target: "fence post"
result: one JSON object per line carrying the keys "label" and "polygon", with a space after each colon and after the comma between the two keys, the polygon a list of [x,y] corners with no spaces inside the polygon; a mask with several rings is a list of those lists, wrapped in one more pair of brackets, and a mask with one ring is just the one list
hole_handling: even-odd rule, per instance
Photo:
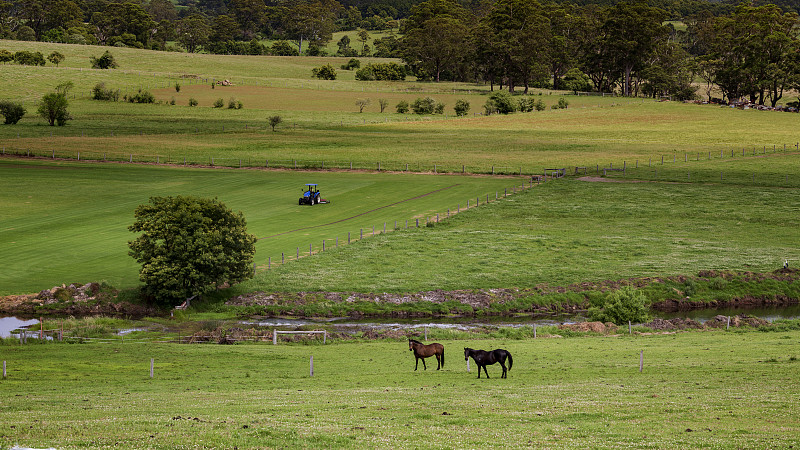
{"label": "fence post", "polygon": [[348,232],[348,241],[347,241],[349,245],[351,242],[351,234],[352,233]]}
{"label": "fence post", "polygon": [[309,256],[313,255],[312,254],[313,248],[313,244],[309,244]]}
{"label": "fence post", "polygon": [[363,228],[361,228],[360,231],[360,239],[363,240]]}
{"label": "fence post", "polygon": [[285,259],[284,254],[282,251],[281,260],[281,264],[284,264]]}
{"label": "fence post", "polygon": [[310,376],[313,377],[314,373],[313,356],[312,354],[310,357]]}
{"label": "fence post", "polygon": [[639,370],[640,374],[643,370],[643,350],[640,350],[640,355]]}
{"label": "fence post", "polygon": [[299,260],[299,247],[297,247],[296,261],[298,258]]}
{"label": "fence post", "polygon": [[2,375],[4,380],[7,376],[6,367],[6,362],[4,359],[3,364],[3,373]]}
{"label": "fence post", "polygon": [[418,229],[419,225],[419,218],[417,218],[416,221],[416,226]]}
{"label": "fence post", "polygon": [[154,376],[154,358],[151,358],[150,365],[150,378],[152,379]]}
{"label": "fence post", "polygon": [[273,345],[277,345],[277,333],[276,329],[273,329]]}

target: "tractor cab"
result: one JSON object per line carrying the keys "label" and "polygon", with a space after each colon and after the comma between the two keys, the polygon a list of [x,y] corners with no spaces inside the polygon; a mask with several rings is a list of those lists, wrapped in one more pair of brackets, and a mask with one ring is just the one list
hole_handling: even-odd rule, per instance
{"label": "tractor cab", "polygon": [[306,184],[303,190],[303,196],[299,198],[298,204],[301,205],[307,204],[308,205],[321,204],[325,204],[330,202],[322,198],[321,199],[321,194],[316,184]]}

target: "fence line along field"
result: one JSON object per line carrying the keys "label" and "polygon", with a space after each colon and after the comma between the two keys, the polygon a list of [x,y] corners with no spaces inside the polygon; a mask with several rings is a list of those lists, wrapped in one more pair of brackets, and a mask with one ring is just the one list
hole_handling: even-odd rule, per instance
{"label": "fence line along field", "polygon": [[[257,447],[410,448],[497,447],[602,448],[789,448],[800,444],[800,422],[797,417],[798,394],[795,389],[798,331],[758,332],[715,331],[643,336],[475,340],[439,339],[445,349],[445,368],[414,371],[414,360],[406,341],[350,342],[304,345],[258,345],[94,344],[2,345],[8,375],[0,381],[0,393],[4,399],[0,420],[6,427],[0,435],[0,446],[75,448],[115,446],[119,448]],[[504,380],[497,365],[488,367],[489,377],[478,380],[474,364],[467,373],[462,348],[505,348],[514,355],[514,365]],[[313,357],[313,377],[308,369]]]}

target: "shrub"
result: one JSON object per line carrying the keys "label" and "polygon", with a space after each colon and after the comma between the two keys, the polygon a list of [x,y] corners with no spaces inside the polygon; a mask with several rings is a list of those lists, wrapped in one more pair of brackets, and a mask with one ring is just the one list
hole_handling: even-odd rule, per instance
{"label": "shrub", "polygon": [[648,311],[649,307],[647,299],[642,292],[630,286],[626,286],[619,290],[609,293],[604,300],[602,307],[590,307],[588,313],[590,319],[605,322],[612,322],[618,325],[621,325],[629,321],[638,323],[647,321],[649,317]]}
{"label": "shrub", "polygon": [[109,51],[105,51],[99,58],[91,57],[90,60],[92,68],[99,69],[110,69],[118,67],[118,65],[115,60],[113,56]]}
{"label": "shrub", "polygon": [[175,87],[176,92],[180,93],[181,86],[180,84],[176,82]]}
{"label": "shrub", "polygon": [[26,25],[21,25],[17,30],[16,35],[16,39],[22,41],[36,41],[36,34],[34,30],[30,27]]}
{"label": "shrub", "polygon": [[27,111],[21,104],[8,101],[0,101],[0,115],[4,115],[4,124],[17,124],[20,119],[24,116]]}
{"label": "shrub", "polygon": [[411,104],[411,108],[415,114],[433,114],[435,110],[436,106],[436,101],[431,97],[427,97],[423,98],[418,98]]}
{"label": "shrub", "polygon": [[119,97],[119,90],[107,89],[105,88],[105,84],[102,82],[98,82],[92,90],[92,97],[94,100],[109,101],[118,101]]}
{"label": "shrub", "polygon": [[514,101],[512,95],[506,91],[498,91],[491,94],[485,105],[486,113],[491,113],[496,112],[502,114],[508,114],[516,111],[517,105]]}
{"label": "shrub", "polygon": [[532,98],[528,97],[521,97],[518,102],[518,110],[521,112],[530,112],[534,110],[535,106],[535,102]]}
{"label": "shrub", "polygon": [[405,79],[405,69],[399,64],[392,62],[390,63],[386,63],[368,64],[356,72],[356,79],[360,81],[369,81],[373,80],[384,81],[401,81]]}
{"label": "shrub", "polygon": [[176,104],[176,100],[175,97],[172,97],[169,103],[170,105],[174,105]]}
{"label": "shrub", "polygon": [[229,100],[228,105],[228,109],[240,109],[244,106],[243,105],[241,101],[237,101],[235,98],[231,97]]}
{"label": "shrub", "polygon": [[336,80],[336,70],[331,64],[327,64],[322,66],[312,69],[312,76],[319,79],[326,80]]}
{"label": "shrub", "polygon": [[457,116],[464,116],[468,114],[470,108],[470,104],[467,100],[460,99],[455,102],[454,110]]}
{"label": "shrub", "polygon": [[542,99],[540,99],[536,101],[534,107],[536,111],[544,111],[546,108],[546,106]]}
{"label": "shrub", "polygon": [[277,56],[298,56],[299,54],[297,50],[291,46],[289,42],[284,40],[280,41],[276,41],[270,48],[270,54]]}
{"label": "shrub", "polygon": [[563,76],[562,82],[565,89],[571,90],[577,94],[578,91],[587,91],[591,90],[591,80],[588,75],[576,68],[572,68]]}
{"label": "shrub", "polygon": [[351,70],[360,68],[361,66],[360,60],[359,60],[355,58],[351,58],[347,63],[340,67],[344,70]]}
{"label": "shrub", "polygon": [[222,108],[224,105],[224,101],[222,98],[218,98],[213,104],[213,107],[216,108]]}
{"label": "shrub", "polygon": [[14,61],[18,64],[22,65],[35,66],[45,66],[45,60],[43,54],[40,52],[23,51],[15,52],[14,57]]}
{"label": "shrub", "polygon": [[59,52],[55,51],[54,50],[47,58],[51,63],[57,66],[64,60],[65,56]]}
{"label": "shrub", "polygon": [[192,98],[190,98],[188,103],[190,107],[193,107],[198,105],[198,103],[196,99]]}
{"label": "shrub", "polygon": [[125,96],[124,99],[131,103],[154,103],[155,101],[153,94],[146,90],[139,89],[137,93],[129,96]]}
{"label": "shrub", "polygon": [[437,102],[434,109],[434,113],[437,114],[444,114],[445,104],[442,102]]}
{"label": "shrub", "polygon": [[557,105],[559,109],[567,109],[568,107],[569,102],[564,98],[562,97],[563,98],[559,98],[558,103]]}
{"label": "shrub", "polygon": [[14,54],[5,49],[0,49],[0,60],[4,65],[6,62],[10,62],[14,60]]}
{"label": "shrub", "polygon": [[403,114],[408,112],[409,110],[409,104],[406,100],[402,100],[396,105],[396,109],[397,113]]}
{"label": "shrub", "polygon": [[385,109],[388,105],[388,100],[384,98],[380,98],[378,101],[380,108],[380,112],[383,113]]}

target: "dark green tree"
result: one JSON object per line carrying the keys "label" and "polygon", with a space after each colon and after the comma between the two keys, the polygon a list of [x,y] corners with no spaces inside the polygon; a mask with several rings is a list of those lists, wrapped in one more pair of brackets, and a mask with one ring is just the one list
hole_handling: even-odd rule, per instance
{"label": "dark green tree", "polygon": [[27,111],[21,104],[8,101],[0,101],[0,113],[4,118],[4,124],[16,124],[24,116]]}
{"label": "dark green tree", "polygon": [[464,50],[467,43],[469,23],[469,13],[457,3],[451,0],[429,0],[412,8],[412,14],[406,22],[406,35],[402,42],[402,54],[404,59],[408,64],[433,76],[436,82],[440,81],[442,72],[446,70],[453,70],[464,54]]}
{"label": "dark green tree", "polygon": [[65,126],[67,121],[72,119],[67,110],[68,105],[67,94],[72,86],[72,82],[60,84],[56,88],[56,92],[50,93],[44,95],[37,110],[38,114],[47,121],[50,126]]}
{"label": "dark green tree", "polygon": [[48,61],[57,66],[64,60],[65,56],[59,52],[55,51],[53,51],[47,58]]}
{"label": "dark green tree", "polygon": [[190,297],[211,291],[226,283],[233,284],[252,277],[256,237],[247,233],[245,218],[241,212],[235,213],[218,200],[188,196],[151,197],[148,204],[140,205],[135,211],[135,223],[129,227],[130,232],[141,233],[135,240],[129,242],[129,255],[142,265],[139,277],[144,284],[144,293],[158,304],[170,305]]}
{"label": "dark green tree", "polygon": [[90,57],[90,62],[93,68],[98,69],[108,69],[117,68],[118,66],[113,56],[109,51],[105,51],[99,58]]}
{"label": "dark green tree", "polygon": [[326,80],[335,80],[337,76],[335,68],[331,64],[327,64],[322,66],[312,69],[312,76],[319,79]]}
{"label": "dark green tree", "polygon": [[196,14],[185,18],[180,21],[177,26],[176,31],[178,41],[188,52],[193,53],[208,43],[211,32],[211,28],[205,19],[202,15]]}

